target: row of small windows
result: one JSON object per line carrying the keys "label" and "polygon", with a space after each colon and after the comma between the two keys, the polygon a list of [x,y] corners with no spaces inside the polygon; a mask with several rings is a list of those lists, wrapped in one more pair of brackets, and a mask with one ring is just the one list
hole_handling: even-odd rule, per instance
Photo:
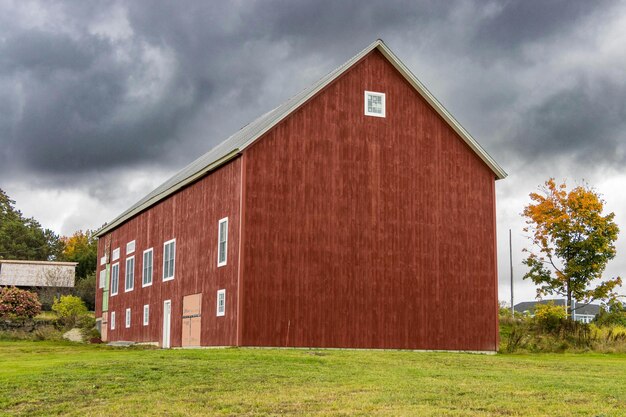
{"label": "row of small windows", "polygon": [[[147,326],[149,324],[149,320],[150,306],[148,305],[144,305],[143,310],[143,326]],[[131,328],[131,308],[126,308],[125,315],[125,328]],[[111,330],[115,330],[116,326],[116,312],[114,311],[110,313],[109,326]]]}
{"label": "row of small windows", "polygon": [[[175,271],[176,245],[176,239],[172,239],[164,243],[163,256],[163,271],[162,280],[166,282],[174,279]],[[228,217],[221,219],[218,223],[218,267],[225,266],[227,262]],[[135,241],[127,243],[126,250],[126,259],[124,292],[128,292],[133,291],[134,287],[135,255],[127,256],[135,251]],[[152,285],[153,279],[153,266],[154,252],[152,247],[143,252],[142,267],[142,287],[146,287]],[[119,262],[111,265],[111,277],[110,290],[111,296],[117,295],[119,291]],[[100,271],[100,288],[104,288],[106,277],[106,270]],[[120,256],[120,248],[116,248],[112,253],[112,261],[118,260]]]}
{"label": "row of small windows", "polygon": [[[225,316],[226,306],[226,289],[222,289],[217,291],[217,297],[216,316],[220,317]],[[150,305],[143,305],[143,320],[142,322],[143,326],[148,326],[149,322],[150,310]],[[131,308],[126,308],[125,313],[125,328],[131,328]],[[115,331],[116,325],[116,312],[112,311],[110,315],[109,324],[110,329]]]}

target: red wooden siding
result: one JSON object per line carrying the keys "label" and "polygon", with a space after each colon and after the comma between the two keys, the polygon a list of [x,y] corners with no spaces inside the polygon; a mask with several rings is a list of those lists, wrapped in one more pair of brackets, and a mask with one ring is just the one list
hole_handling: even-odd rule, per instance
{"label": "red wooden siding", "polygon": [[[169,299],[172,303],[171,347],[181,346],[183,297],[192,294],[202,293],[202,317],[201,344],[207,346],[235,345],[236,341],[238,256],[239,249],[240,177],[241,172],[240,159],[236,159],[228,164],[135,217],[99,239],[98,257],[103,257],[106,238],[111,238],[111,250],[120,247],[120,269],[119,294],[109,298],[109,313],[116,311],[116,328],[108,332],[109,341],[124,340],[143,342],[161,342],[162,335],[163,301]],[[228,216],[228,261],[226,266],[217,268],[218,220]],[[176,238],[175,280],[163,282],[163,243]],[[136,240],[134,291],[125,293],[125,276],[126,242]],[[153,285],[142,289],[142,264],[143,250],[154,248]],[[216,318],[216,298],[218,289],[226,289],[226,316]],[[150,304],[150,320],[148,326],[143,326],[143,304]],[[100,318],[102,307],[102,290],[98,289],[96,299],[96,316]],[[132,312],[131,329],[124,328],[125,309],[130,307]],[[98,273],[105,267],[98,265]]]}
{"label": "red wooden siding", "polygon": [[[242,240],[240,344],[260,346],[310,346],[331,347],[488,350],[497,349],[497,280],[495,268],[494,174],[376,50],[245,151],[244,227]],[[363,116],[364,90],[386,93],[386,118]]]}

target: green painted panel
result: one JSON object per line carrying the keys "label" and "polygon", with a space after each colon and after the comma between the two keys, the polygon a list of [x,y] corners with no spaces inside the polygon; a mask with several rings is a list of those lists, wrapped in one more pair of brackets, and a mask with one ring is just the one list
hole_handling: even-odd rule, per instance
{"label": "green painted panel", "polygon": [[109,285],[110,269],[110,264],[107,264],[106,267],[105,279],[103,295],[102,309],[103,313],[104,311],[108,311],[109,291],[110,287]]}

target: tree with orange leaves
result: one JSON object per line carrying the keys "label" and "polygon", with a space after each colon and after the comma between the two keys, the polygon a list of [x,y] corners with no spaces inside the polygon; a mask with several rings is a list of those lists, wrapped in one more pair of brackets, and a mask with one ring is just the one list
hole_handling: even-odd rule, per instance
{"label": "tree with orange leaves", "polygon": [[603,215],[604,202],[598,193],[587,185],[577,186],[568,192],[566,184],[556,184],[554,179],[549,179],[541,189],[541,193],[530,193],[531,202],[524,210],[523,215],[526,219],[527,226],[524,231],[530,233],[533,249],[523,249],[529,256],[522,262],[530,268],[523,278],[532,280],[538,286],[537,296],[557,294],[567,298],[568,317],[572,314],[571,304],[573,298],[586,304],[594,300],[615,300],[617,296],[615,289],[623,283],[620,277],[603,279],[602,275],[608,262],[616,256],[615,244],[620,230],[614,220],[614,213]]}
{"label": "tree with orange leaves", "polygon": [[65,261],[79,262],[76,271],[76,276],[78,280],[85,278],[88,275],[95,272],[97,260],[97,241],[93,231],[89,230],[85,231],[79,230],[69,237],[63,237],[64,247],[62,255]]}

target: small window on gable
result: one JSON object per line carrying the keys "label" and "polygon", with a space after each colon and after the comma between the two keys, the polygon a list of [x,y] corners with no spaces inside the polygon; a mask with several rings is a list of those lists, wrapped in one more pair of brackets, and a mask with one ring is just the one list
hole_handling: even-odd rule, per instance
{"label": "small window on gable", "polygon": [[112,251],[112,261],[116,261],[117,260],[120,258],[120,248],[117,248]]}
{"label": "small window on gable", "polygon": [[386,117],[386,110],[385,95],[384,93],[365,91],[365,96],[364,105],[365,115],[379,117]]}
{"label": "small window on gable", "polygon": [[144,305],[143,310],[143,325],[146,326],[149,324],[149,305]]}
{"label": "small window on gable", "polygon": [[216,315],[219,316],[225,316],[225,289],[222,289],[217,291],[217,310]]}
{"label": "small window on gable", "polygon": [[127,255],[133,253],[134,253],[135,249],[135,240],[132,241],[127,243],[126,248],[126,253]]}

